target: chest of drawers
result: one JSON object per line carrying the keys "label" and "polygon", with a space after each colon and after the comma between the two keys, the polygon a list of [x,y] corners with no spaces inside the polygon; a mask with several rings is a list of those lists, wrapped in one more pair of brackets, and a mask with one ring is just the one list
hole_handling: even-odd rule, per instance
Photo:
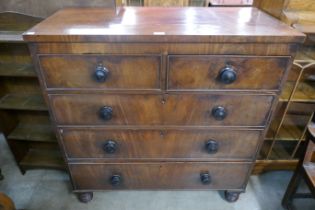
{"label": "chest of drawers", "polygon": [[122,9],[117,13],[108,9],[94,8],[61,10],[24,34],[24,39],[28,42],[59,142],[64,154],[75,192],[79,193],[79,199],[84,202],[90,201],[97,190],[150,189],[206,189],[225,190],[225,196],[228,201],[236,201],[240,193],[244,191],[254,162],[265,132],[268,126],[280,92],[298,45],[305,39],[303,35],[254,8],[127,8]]}

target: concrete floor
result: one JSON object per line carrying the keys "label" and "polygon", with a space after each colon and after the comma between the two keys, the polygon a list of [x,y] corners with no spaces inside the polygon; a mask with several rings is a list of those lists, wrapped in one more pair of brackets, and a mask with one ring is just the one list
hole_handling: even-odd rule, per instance
{"label": "concrete floor", "polygon": [[[49,170],[34,170],[28,171],[25,175],[21,175],[5,142],[4,138],[0,135],[0,166],[5,177],[4,181],[0,181],[0,191],[4,192],[12,198],[16,205],[17,209],[38,210],[96,210],[100,209],[105,210],[203,210],[282,210],[280,202],[292,174],[291,172],[276,172],[268,173],[258,176],[252,176],[247,187],[246,193],[241,194],[239,201],[235,203],[228,203],[222,199],[221,194],[216,191],[118,191],[100,192],[94,193],[94,198],[92,202],[88,204],[83,204],[78,202],[75,195],[71,193],[71,187],[67,174],[61,171]],[[315,201],[311,199],[299,199],[295,204],[300,210],[315,210]]]}

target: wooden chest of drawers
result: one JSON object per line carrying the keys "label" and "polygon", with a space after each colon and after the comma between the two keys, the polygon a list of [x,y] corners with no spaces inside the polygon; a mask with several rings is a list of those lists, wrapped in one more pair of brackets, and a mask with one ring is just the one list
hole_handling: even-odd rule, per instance
{"label": "wooden chest of drawers", "polygon": [[80,200],[86,202],[92,199],[92,191],[122,189],[209,189],[224,190],[227,201],[236,201],[239,194],[245,190],[249,175],[279,96],[284,81],[299,43],[305,39],[303,35],[254,8],[130,8],[126,7],[117,12],[106,9],[66,9],[58,12],[24,34],[24,38],[29,44],[42,88],[69,171],[75,192],[79,193]]}

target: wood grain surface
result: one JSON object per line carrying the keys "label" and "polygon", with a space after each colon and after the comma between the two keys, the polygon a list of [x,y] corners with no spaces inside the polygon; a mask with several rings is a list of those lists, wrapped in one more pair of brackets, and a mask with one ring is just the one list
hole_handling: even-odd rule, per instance
{"label": "wood grain surface", "polygon": [[207,43],[212,42],[226,43],[227,42],[237,43],[258,42],[281,43],[300,42],[304,41],[304,35],[283,23],[255,8],[246,7],[246,8],[221,7],[211,8],[194,7],[192,8],[176,8],[172,7],[168,8],[156,7],[124,7],[119,14],[110,9],[98,8],[64,9],[59,11],[49,18],[32,28],[24,34],[24,40],[31,42],[164,42],[189,42],[194,43],[203,42]]}
{"label": "wood grain surface", "polygon": [[[267,95],[191,95],[172,94],[168,95],[119,95],[109,94],[105,95],[97,94],[74,94],[72,95],[50,95],[50,99],[53,107],[53,111],[57,124],[62,125],[135,125],[139,126],[152,125],[213,126],[265,126],[269,115],[270,107],[275,97]],[[227,112],[227,117],[223,120],[216,120],[212,115],[212,109],[218,106],[223,106]],[[113,110],[113,116],[111,120],[106,121],[100,118],[99,113],[100,109],[105,106],[110,106]]]}
{"label": "wood grain surface", "polygon": [[[114,164],[71,164],[69,165],[75,190],[87,190],[91,189],[96,190],[133,189],[244,189],[245,183],[245,178],[249,171],[250,167],[250,163],[226,163],[222,162],[210,163],[195,163],[172,162],[168,163],[150,163]],[[205,172],[208,172],[212,180],[210,184],[206,185],[202,184],[200,180],[200,174]],[[109,181],[113,175],[120,175],[122,178],[122,183],[117,186],[112,186]]]}
{"label": "wood grain surface", "polygon": [[[108,161],[139,160],[154,160],[156,161],[166,159],[188,160],[201,159],[209,161],[218,160],[231,160],[229,161],[244,160],[251,161],[254,157],[260,139],[261,131],[257,130],[228,130],[224,129],[214,130],[151,130],[128,130],[80,129],[62,129],[62,140],[68,158],[102,158]],[[116,142],[117,148],[114,153],[109,154],[104,151],[104,145],[108,140]],[[205,146],[208,140],[213,140],[217,142],[218,146],[217,152],[213,153],[209,153]]]}

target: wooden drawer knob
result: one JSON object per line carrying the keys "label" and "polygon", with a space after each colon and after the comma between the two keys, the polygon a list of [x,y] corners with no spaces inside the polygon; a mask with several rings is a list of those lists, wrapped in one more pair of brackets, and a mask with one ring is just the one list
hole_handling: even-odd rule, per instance
{"label": "wooden drawer knob", "polygon": [[102,65],[98,65],[95,70],[95,71],[94,75],[97,82],[105,82],[108,77],[109,73],[109,70],[105,67]]}
{"label": "wooden drawer knob", "polygon": [[222,69],[221,70],[219,74],[219,81],[222,83],[226,84],[230,84],[234,82],[237,78],[237,75],[235,71],[232,66],[227,66]]}
{"label": "wooden drawer knob", "polygon": [[220,106],[217,106],[213,108],[212,111],[212,116],[217,120],[221,120],[225,119],[227,115],[227,111],[224,107]]}
{"label": "wooden drawer knob", "polygon": [[213,154],[217,152],[219,148],[218,142],[214,140],[209,140],[205,143],[205,147],[207,151],[209,154]]}
{"label": "wooden drawer knob", "polygon": [[117,186],[121,184],[122,180],[122,177],[119,175],[115,175],[111,176],[110,180],[110,184],[113,186]]}
{"label": "wooden drawer knob", "polygon": [[202,183],[202,184],[206,185],[211,183],[211,177],[209,173],[207,172],[203,173],[200,174],[200,179]]}
{"label": "wooden drawer knob", "polygon": [[115,153],[117,149],[117,143],[115,141],[111,140],[107,140],[104,145],[103,148],[103,149],[106,153],[111,154]]}
{"label": "wooden drawer knob", "polygon": [[102,107],[99,111],[99,114],[100,118],[106,121],[108,121],[112,119],[113,111],[112,107],[108,106],[106,106]]}

